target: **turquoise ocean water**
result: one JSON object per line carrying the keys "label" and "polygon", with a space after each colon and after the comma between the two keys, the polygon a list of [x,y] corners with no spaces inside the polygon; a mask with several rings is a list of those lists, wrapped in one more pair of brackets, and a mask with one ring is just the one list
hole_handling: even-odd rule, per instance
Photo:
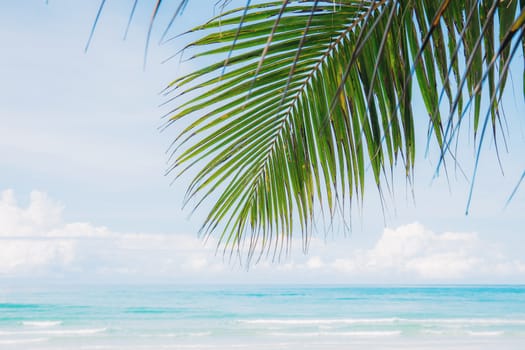
{"label": "turquoise ocean water", "polygon": [[97,286],[36,288],[26,287],[0,287],[0,349],[233,349],[517,349],[525,349],[525,286],[362,287],[308,286],[200,286],[196,287],[164,286]]}

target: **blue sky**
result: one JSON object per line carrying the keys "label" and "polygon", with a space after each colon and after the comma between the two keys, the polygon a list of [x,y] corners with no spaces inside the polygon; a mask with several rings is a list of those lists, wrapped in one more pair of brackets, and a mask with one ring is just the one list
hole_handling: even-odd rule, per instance
{"label": "blue sky", "polygon": [[[395,184],[395,199],[388,199],[385,220],[373,186],[369,186],[363,212],[354,216],[352,232],[345,237],[340,234],[314,237],[309,255],[305,256],[298,250],[279,264],[265,261],[247,271],[236,263],[230,263],[215,255],[213,241],[204,246],[196,234],[205,214],[203,210],[189,217],[190,209],[181,210],[183,193],[190,178],[183,178],[170,186],[172,178],[164,176],[167,157],[165,152],[176,132],[177,125],[160,134],[163,97],[157,94],[171,79],[194,68],[196,63],[160,62],[176,51],[180,42],[158,47],[153,39],[146,71],[142,70],[144,42],[152,4],[141,1],[126,41],[122,39],[132,1],[108,1],[87,55],[83,51],[99,2],[75,1],[33,1],[3,3],[0,13],[0,77],[0,278],[8,280],[27,280],[36,276],[47,280],[113,281],[228,282],[417,283],[525,282],[524,235],[525,192],[522,187],[506,210],[503,206],[524,169],[525,123],[522,116],[523,104],[519,74],[514,78],[515,90],[506,95],[504,104],[510,129],[508,140],[510,152],[502,154],[505,177],[498,168],[493,146],[488,141],[481,164],[470,215],[464,215],[469,185],[467,180],[451,173],[449,185],[444,175],[431,182],[437,157],[432,154],[426,160],[419,151],[416,167],[415,206],[402,177]],[[173,29],[176,33],[213,15],[213,5],[203,7],[201,1],[192,1]],[[470,177],[473,164],[473,146],[466,133],[461,143],[460,162]],[[158,38],[171,10],[166,8],[152,36]]]}

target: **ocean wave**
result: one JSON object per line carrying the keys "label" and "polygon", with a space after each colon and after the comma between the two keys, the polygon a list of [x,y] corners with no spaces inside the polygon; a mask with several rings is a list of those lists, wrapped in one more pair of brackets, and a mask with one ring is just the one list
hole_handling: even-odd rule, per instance
{"label": "ocean wave", "polygon": [[139,337],[146,338],[157,338],[157,337],[161,338],[168,337],[172,338],[191,337],[204,337],[209,336],[213,333],[212,332],[206,331],[207,332],[203,332],[175,333],[161,333],[157,334],[157,333],[144,334],[138,335]]}
{"label": "ocean wave", "polygon": [[421,333],[431,335],[444,335],[445,333],[445,331],[441,330],[422,330]]}
{"label": "ocean wave", "polygon": [[34,338],[30,339],[4,339],[0,340],[0,345],[13,345],[22,344],[35,343],[44,342],[48,340],[48,338]]}
{"label": "ocean wave", "polygon": [[251,324],[274,325],[322,325],[345,324],[391,324],[401,319],[395,318],[383,318],[379,319],[265,319],[243,320],[239,321],[242,323]]}
{"label": "ocean wave", "polygon": [[62,321],[21,321],[22,325],[26,326],[35,327],[52,327],[57,326],[62,324]]}
{"label": "ocean wave", "polygon": [[467,334],[471,336],[488,337],[495,337],[504,335],[505,332],[503,331],[467,331]]}
{"label": "ocean wave", "polygon": [[58,336],[81,335],[90,335],[100,333],[107,331],[107,328],[95,328],[91,329],[66,329],[56,330],[52,329],[48,330],[16,331],[0,331],[0,336],[5,335],[37,335]]}
{"label": "ocean wave", "polygon": [[211,335],[211,332],[194,332],[186,334],[191,337],[205,337]]}
{"label": "ocean wave", "polygon": [[501,336],[505,335],[505,331],[501,330],[491,331],[478,331],[458,329],[451,329],[453,330],[447,329],[449,330],[421,330],[422,334],[442,336],[442,335],[465,336],[465,335],[475,337],[494,337]]}
{"label": "ocean wave", "polygon": [[336,319],[263,319],[239,320],[239,323],[261,325],[326,325],[347,324],[358,325],[375,324],[379,325],[400,324],[415,324],[424,325],[428,324],[437,325],[443,324],[448,325],[525,325],[525,319],[476,318],[460,318],[438,319],[419,319],[395,318],[376,318],[370,319],[366,318]]}
{"label": "ocean wave", "polygon": [[525,319],[511,319],[489,318],[459,318],[457,319],[430,319],[414,320],[416,321],[432,323],[436,323],[437,324],[441,323],[446,324],[465,324],[488,325],[525,325]]}
{"label": "ocean wave", "polygon": [[402,332],[399,330],[392,331],[359,331],[337,332],[276,332],[268,333],[268,335],[273,336],[279,336],[302,337],[320,337],[324,336],[337,337],[384,337],[399,336]]}

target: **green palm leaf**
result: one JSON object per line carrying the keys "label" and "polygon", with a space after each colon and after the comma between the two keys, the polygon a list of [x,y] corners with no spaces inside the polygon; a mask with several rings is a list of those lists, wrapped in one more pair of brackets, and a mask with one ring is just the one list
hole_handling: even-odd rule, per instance
{"label": "green palm leaf", "polygon": [[[505,86],[509,65],[523,39],[524,3],[515,1],[404,1],[371,0],[367,1],[282,1],[259,3],[228,11],[191,31],[204,34],[184,48],[194,53],[193,58],[216,62],[174,80],[168,88],[176,104],[169,114],[169,124],[187,120],[175,143],[175,160],[171,170],[182,174],[189,168],[198,168],[197,173],[188,189],[186,200],[197,200],[197,205],[210,196],[217,197],[201,229],[206,236],[218,230],[219,243],[225,250],[246,248],[250,259],[257,251],[261,254],[279,254],[287,248],[292,232],[302,232],[305,244],[312,231],[317,205],[332,219],[344,204],[361,200],[364,192],[366,171],[369,165],[378,189],[385,183],[385,175],[401,160],[409,178],[413,172],[415,153],[415,132],[413,106],[413,89],[418,88],[428,113],[430,133],[442,152],[441,161],[445,160],[471,105],[474,105],[473,130],[481,147],[487,124],[497,127],[499,115],[498,103]],[[482,111],[482,89],[487,86],[490,99],[485,120]],[[448,103],[449,113],[442,116],[442,100]]]}

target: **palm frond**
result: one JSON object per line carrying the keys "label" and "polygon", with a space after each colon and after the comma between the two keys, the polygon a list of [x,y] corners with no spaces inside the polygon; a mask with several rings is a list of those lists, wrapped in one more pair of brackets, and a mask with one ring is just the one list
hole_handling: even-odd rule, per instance
{"label": "palm frond", "polygon": [[84,50],[86,53],[89,48],[90,45],[93,38],[94,33],[99,20],[104,7],[106,2],[106,0],[102,0],[100,4],[94,21],[85,47]]}
{"label": "palm frond", "polygon": [[[302,232],[305,244],[312,230],[317,205],[332,219],[341,204],[362,200],[365,188],[366,167],[370,168],[379,192],[388,172],[401,160],[408,178],[413,174],[415,155],[415,116],[413,112],[413,89],[418,88],[428,114],[429,134],[441,151],[440,167],[448,155],[455,157],[451,145],[459,137],[458,132],[472,105],[473,134],[477,137],[482,123],[478,144],[480,150],[488,122],[495,131],[499,118],[499,102],[506,84],[509,64],[524,39],[524,4],[516,1],[431,1],[348,0],[344,1],[278,1],[252,4],[225,12],[191,31],[203,35],[184,48],[193,52],[192,58],[215,62],[174,80],[168,88],[176,105],[168,114],[170,125],[183,119],[187,122],[175,141],[175,159],[170,171],[181,173],[192,167],[199,170],[187,189],[186,201],[196,200],[197,206],[212,195],[217,197],[202,227],[203,234],[208,235],[218,230],[219,243],[225,250],[246,248],[249,260],[256,254],[279,254],[286,249],[293,232]],[[489,104],[482,104],[483,90],[488,85]],[[488,119],[480,120],[482,108],[486,108]]]}

